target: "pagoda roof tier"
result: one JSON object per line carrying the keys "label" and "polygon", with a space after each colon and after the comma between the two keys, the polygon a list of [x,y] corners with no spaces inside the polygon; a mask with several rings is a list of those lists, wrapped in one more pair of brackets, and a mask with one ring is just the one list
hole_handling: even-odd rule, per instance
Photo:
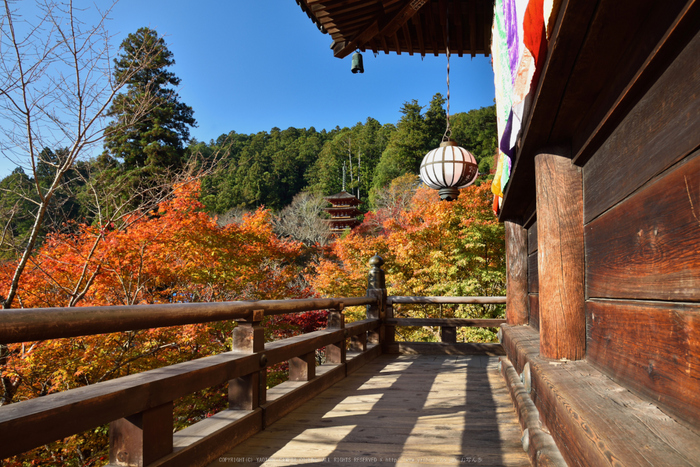
{"label": "pagoda roof tier", "polygon": [[332,215],[339,214],[346,216],[355,216],[361,214],[360,210],[353,206],[333,206],[335,207],[324,208],[324,210]]}
{"label": "pagoda roof tier", "polygon": [[323,198],[328,201],[332,204],[353,205],[358,205],[362,202],[360,200],[351,194],[343,190],[340,192],[330,196]]}

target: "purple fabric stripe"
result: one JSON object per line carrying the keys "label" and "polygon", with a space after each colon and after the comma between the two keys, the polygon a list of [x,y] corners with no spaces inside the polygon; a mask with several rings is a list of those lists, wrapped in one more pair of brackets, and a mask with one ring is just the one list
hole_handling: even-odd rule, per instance
{"label": "purple fabric stripe", "polygon": [[513,157],[513,152],[510,146],[510,138],[512,130],[513,122],[513,112],[511,108],[507,121],[506,126],[502,135],[499,146],[500,150],[509,157]]}
{"label": "purple fabric stripe", "polygon": [[512,83],[514,85],[517,74],[518,62],[518,50],[520,40],[518,36],[518,30],[516,4],[516,0],[504,0],[504,20],[506,31],[508,51]]}

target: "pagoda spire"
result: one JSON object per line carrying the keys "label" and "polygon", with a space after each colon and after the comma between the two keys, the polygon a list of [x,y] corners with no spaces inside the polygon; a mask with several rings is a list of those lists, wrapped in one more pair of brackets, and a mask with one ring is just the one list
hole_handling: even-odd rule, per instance
{"label": "pagoda spire", "polygon": [[347,163],[343,162],[342,177],[342,191],[346,191],[346,164]]}

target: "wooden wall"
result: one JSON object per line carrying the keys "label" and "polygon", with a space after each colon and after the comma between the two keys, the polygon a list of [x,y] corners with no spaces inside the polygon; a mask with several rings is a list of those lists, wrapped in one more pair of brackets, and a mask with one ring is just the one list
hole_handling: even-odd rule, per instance
{"label": "wooden wall", "polygon": [[539,289],[538,274],[537,251],[537,222],[535,221],[528,229],[528,286],[529,308],[530,312],[529,317],[529,325],[539,330]]}
{"label": "wooden wall", "polygon": [[680,52],[656,82],[638,102],[583,167],[586,280],[587,360],[619,383],[653,400],[665,411],[697,428],[700,424],[700,153],[700,32]]}
{"label": "wooden wall", "polygon": [[616,382],[655,403],[667,413],[700,434],[700,59],[700,1],[684,0],[599,1],[596,9],[586,1],[569,0],[561,11],[554,34],[559,38],[550,45],[548,59],[526,124],[503,205],[502,218],[519,220],[527,230],[527,293],[529,304],[528,324],[539,331],[544,302],[539,285],[548,283],[542,275],[543,237],[538,238],[538,222],[543,223],[544,210],[538,214],[533,206],[535,194],[535,160],[538,154],[549,153],[567,157],[580,168],[583,181],[583,209],[585,282],[586,360]]}

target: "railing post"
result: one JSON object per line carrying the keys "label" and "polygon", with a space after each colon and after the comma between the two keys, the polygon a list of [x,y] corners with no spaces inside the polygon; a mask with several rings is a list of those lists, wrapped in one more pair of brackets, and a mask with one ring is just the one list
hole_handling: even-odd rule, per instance
{"label": "railing post", "polygon": [[173,449],[173,401],[139,413],[114,421],[110,423],[109,436],[110,447],[109,452],[111,464],[121,466],[140,466],[147,465],[171,453]]}
{"label": "railing post", "polygon": [[445,343],[457,343],[456,334],[456,327],[452,326],[441,326],[441,341]]}
{"label": "railing post", "polygon": [[315,362],[316,364],[315,352],[310,352],[299,357],[294,357],[289,360],[289,381],[309,381],[315,378]]}
{"label": "railing post", "polygon": [[[367,305],[367,318],[381,319],[384,323],[386,319],[386,302],[387,295],[384,272],[381,268],[385,261],[379,256],[375,255],[368,261],[371,268],[368,277],[368,281],[367,296],[372,296],[377,298],[377,305]],[[382,334],[385,333],[385,327],[383,323],[379,331],[373,331],[369,333],[368,338],[369,342],[375,344],[380,344],[384,340]]]}
{"label": "railing post", "polygon": [[[261,370],[229,381],[229,409],[252,410],[265,403],[266,377],[266,367]],[[260,325],[264,315],[264,310],[254,310],[251,317],[247,319],[239,320],[233,332],[233,350],[246,353],[256,353],[264,351],[264,328]]]}
{"label": "railing post", "polygon": [[[395,343],[395,326],[391,325],[384,325],[384,330],[383,343],[384,349],[391,345]],[[392,319],[394,318],[394,311],[393,302],[387,298],[385,308],[385,320]],[[388,350],[384,350],[385,353],[388,353]]]}
{"label": "railing post", "polygon": [[[326,361],[329,363],[346,363],[346,353],[345,336],[343,336],[340,341],[326,346]],[[331,310],[328,315],[328,319],[327,330],[341,330],[345,329],[345,317],[343,313],[344,306],[341,304],[337,310]]]}
{"label": "railing post", "polygon": [[363,352],[367,350],[367,337],[366,332],[362,334],[356,335],[351,337],[350,346],[350,350],[359,351]]}

